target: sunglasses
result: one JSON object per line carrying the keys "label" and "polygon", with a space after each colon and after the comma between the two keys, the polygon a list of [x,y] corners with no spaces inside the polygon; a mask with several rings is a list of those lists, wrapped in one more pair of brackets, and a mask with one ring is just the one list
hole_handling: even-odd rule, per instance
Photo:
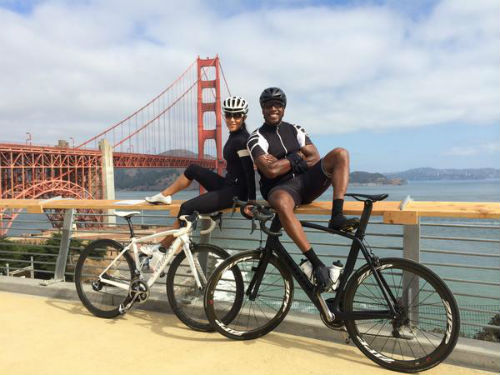
{"label": "sunglasses", "polygon": [[273,107],[277,108],[278,109],[284,108],[284,106],[281,102],[273,101],[269,101],[271,102],[264,103],[263,106],[265,109],[269,109]]}
{"label": "sunglasses", "polygon": [[245,115],[242,113],[226,113],[224,114],[226,119],[234,118],[235,119],[240,119]]}

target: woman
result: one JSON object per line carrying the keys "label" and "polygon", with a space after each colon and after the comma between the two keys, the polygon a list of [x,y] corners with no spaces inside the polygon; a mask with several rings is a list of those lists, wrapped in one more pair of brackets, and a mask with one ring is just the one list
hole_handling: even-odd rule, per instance
{"label": "woman", "polygon": [[[202,213],[208,213],[231,207],[233,203],[233,197],[237,196],[241,200],[255,200],[255,178],[253,164],[246,147],[246,143],[249,136],[245,122],[248,111],[248,103],[241,97],[231,96],[224,100],[222,107],[226,124],[230,132],[229,137],[223,149],[223,156],[226,161],[226,176],[223,177],[205,168],[192,164],[177,179],[174,183],[161,192],[151,197],[144,198],[147,202],[155,204],[170,204],[172,195],[188,187],[195,180],[206,189],[207,193],[184,202],[181,206],[177,217],[190,214],[195,211]],[[160,244],[142,246],[141,251],[149,255],[161,245],[165,249],[170,246],[173,239],[169,236],[162,240]],[[179,228],[181,224],[178,218],[174,223],[173,228]]]}

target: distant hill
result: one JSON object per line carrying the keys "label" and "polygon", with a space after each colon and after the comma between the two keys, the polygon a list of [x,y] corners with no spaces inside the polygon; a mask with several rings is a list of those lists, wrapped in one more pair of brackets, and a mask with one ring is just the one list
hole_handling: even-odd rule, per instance
{"label": "distant hill", "polygon": [[390,178],[380,173],[373,173],[361,171],[355,171],[350,174],[350,184],[365,184],[386,185],[388,184],[393,185],[400,185],[408,183],[404,179],[398,178]]}
{"label": "distant hill", "polygon": [[389,178],[400,178],[412,181],[435,180],[472,180],[495,179],[500,178],[500,169],[489,168],[467,169],[446,169],[424,168],[415,168],[417,169],[412,169],[401,172],[389,173],[385,173],[383,174]]}
{"label": "distant hill", "polygon": [[[158,191],[162,190],[175,181],[175,179],[185,170],[182,168],[175,169],[161,168],[121,168],[119,169],[115,169],[115,188],[118,190],[145,191]],[[175,149],[161,153],[161,155],[195,158],[197,157],[197,153],[182,149]],[[200,188],[197,182],[194,182],[189,188],[191,190],[196,190]],[[215,159],[212,155],[205,154],[205,159]]]}
{"label": "distant hill", "polygon": [[[198,154],[188,150],[182,149],[172,149],[174,150],[169,150],[161,153],[160,155],[171,156],[175,156],[193,158],[197,158]],[[216,158],[212,155],[204,154],[204,158],[207,159],[214,159]]]}
{"label": "distant hill", "polygon": [[[362,171],[355,171],[350,174],[350,183],[354,184],[381,185],[387,184],[394,185],[399,185],[406,184],[408,180],[412,181],[435,180],[469,180],[496,179],[500,178],[500,170],[491,168],[471,169],[446,169],[424,168],[417,168],[401,172],[385,173],[374,173]],[[128,168],[128,169],[115,169],[115,188],[119,190],[152,191],[157,191],[162,190],[174,181],[185,169],[172,169],[158,168],[150,169]],[[197,154],[187,150],[177,149],[161,153],[164,155],[171,155],[183,157],[191,157],[195,158]],[[195,182],[191,185],[190,189],[197,190],[199,185]],[[205,155],[205,158],[214,158],[210,155]],[[258,173],[255,178],[258,180]]]}

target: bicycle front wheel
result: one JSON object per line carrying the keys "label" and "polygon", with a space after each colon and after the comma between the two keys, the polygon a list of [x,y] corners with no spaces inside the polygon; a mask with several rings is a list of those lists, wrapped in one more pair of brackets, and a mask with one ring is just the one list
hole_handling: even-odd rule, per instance
{"label": "bicycle front wheel", "polygon": [[[75,283],[77,292],[80,299],[86,308],[93,314],[99,317],[108,318],[113,318],[120,314],[119,308],[121,304],[125,304],[129,294],[129,288],[125,289],[100,281],[99,277],[109,265],[110,266],[108,270],[103,274],[102,278],[125,285],[129,286],[133,277],[134,266],[134,262],[131,255],[127,252],[118,258],[118,256],[123,249],[123,246],[114,240],[106,239],[102,239],[93,242],[86,247],[81,254],[77,263],[75,271]],[[110,264],[115,261],[111,267]]]}
{"label": "bicycle front wheel", "polygon": [[[255,296],[251,295],[254,290],[251,284],[258,269],[262,253],[258,251],[247,251],[228,258],[215,270],[209,282],[205,296],[205,309],[209,320],[216,330],[228,338],[240,340],[254,339],[264,335],[273,330],[284,318],[290,309],[293,296],[293,280],[289,272],[285,267],[275,256],[271,257],[264,273],[261,283]],[[238,285],[239,280],[233,277],[240,274],[242,285]]]}
{"label": "bicycle front wheel", "polygon": [[[439,364],[451,353],[457,341],[460,327],[459,311],[454,297],[444,282],[432,271],[416,262],[399,258],[382,258],[376,270],[393,300],[397,314],[396,318],[361,320],[346,320],[346,327],[351,339],[366,356],[378,364],[391,370],[410,373],[429,369]],[[345,312],[354,311],[388,311],[389,307],[371,269],[366,264],[353,275],[346,289],[344,304]]]}
{"label": "bicycle front wheel", "polygon": [[173,261],[169,268],[166,281],[166,286],[169,303],[173,311],[182,322],[193,329],[203,331],[212,331],[214,330],[209,323],[204,310],[203,303],[203,299],[208,279],[217,266],[230,255],[223,249],[213,245],[192,243],[191,250],[197,274],[201,284],[201,290],[197,284],[194,275],[184,252],[179,253]]}

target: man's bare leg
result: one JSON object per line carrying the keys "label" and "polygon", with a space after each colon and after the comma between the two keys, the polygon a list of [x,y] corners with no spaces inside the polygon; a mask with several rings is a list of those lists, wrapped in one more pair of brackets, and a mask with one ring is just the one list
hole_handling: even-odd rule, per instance
{"label": "man's bare leg", "polygon": [[288,235],[289,235],[313,266],[313,272],[315,276],[319,290],[322,291],[327,290],[331,285],[333,283],[329,275],[329,270],[317,256],[306,237],[303,227],[293,211],[295,207],[295,202],[292,197],[287,191],[281,190],[276,190],[271,195],[268,200],[271,206],[277,211],[282,225]]}
{"label": "man's bare leg", "polygon": [[331,182],[334,189],[332,207],[332,212],[329,227],[333,229],[347,230],[351,230],[355,228],[359,225],[359,221],[356,219],[347,219],[343,214],[343,210],[344,198],[349,182],[350,161],[348,151],[342,148],[335,148],[324,157],[323,163],[323,167],[327,173],[331,174]]}
{"label": "man's bare leg", "polygon": [[277,211],[281,223],[285,231],[296,244],[303,253],[307,252],[311,247],[300,222],[294,213],[295,203],[291,195],[287,192],[283,190],[277,190],[272,193],[268,201],[273,208]]}
{"label": "man's bare leg", "polygon": [[323,164],[325,171],[331,175],[331,182],[334,190],[333,199],[343,199],[348,187],[350,168],[350,160],[348,151],[342,148],[336,148],[331,151],[324,157]]}

